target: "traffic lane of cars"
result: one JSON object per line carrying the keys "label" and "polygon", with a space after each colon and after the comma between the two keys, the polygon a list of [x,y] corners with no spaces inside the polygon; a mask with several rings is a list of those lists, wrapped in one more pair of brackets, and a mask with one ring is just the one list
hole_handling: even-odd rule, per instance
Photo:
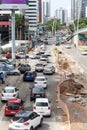
{"label": "traffic lane of cars", "polygon": [[[25,92],[24,91],[23,92],[21,91],[21,97],[23,93],[26,93],[24,97],[25,97],[25,100],[26,100],[25,104],[26,104],[26,106],[28,106],[29,109],[29,106],[32,107],[32,102],[30,102],[28,95],[29,95],[29,84],[30,84],[30,86],[33,85],[32,83],[25,83],[22,81],[22,77],[21,76],[20,83],[22,81],[21,87],[23,87],[22,90],[23,90],[24,87],[26,87],[26,90],[24,88]],[[5,124],[7,122],[8,123],[10,118],[9,117],[2,117],[2,122],[4,121]],[[49,84],[49,88],[51,85]],[[21,88],[20,89],[21,90]],[[55,89],[53,88],[53,89]],[[15,77],[14,77],[15,78]],[[48,94],[49,95],[49,94]],[[27,95],[27,96],[26,96]],[[28,99],[27,98],[28,98]],[[27,100],[26,99],[27,99]],[[27,103],[27,104],[26,103]],[[29,105],[30,104],[30,105]],[[3,124],[3,123],[2,123]],[[1,125],[0,126],[1,126]]]}
{"label": "traffic lane of cars", "polygon": [[[22,81],[23,80],[22,77],[20,78],[20,82],[23,83],[21,84],[21,87],[23,87],[22,89],[20,88],[21,91],[22,93],[21,96],[22,97],[22,94],[26,93],[26,95],[24,97],[26,101],[25,103],[26,105],[25,106],[26,106],[26,108],[28,107],[28,108],[31,108],[32,109],[32,102],[30,102],[30,100],[29,100],[29,86],[26,86],[32,83],[25,83]],[[52,85],[52,83],[50,84],[49,76],[45,76],[48,77],[47,79],[48,79],[49,83],[48,84],[49,84],[49,86],[48,89],[46,90],[47,92],[46,92],[47,93],[47,97],[50,98],[52,97],[52,93],[50,92],[50,88],[54,90],[54,87],[57,87],[54,84]],[[51,119],[47,119],[48,120],[48,122],[50,122],[50,120],[52,121],[52,120],[55,120],[56,117],[54,115],[56,115],[56,114],[52,114],[54,116]],[[55,74],[54,77],[53,77],[50,75],[50,79],[55,81],[55,82],[57,82],[57,80],[55,80]],[[54,106],[56,110],[56,102],[55,101],[56,99],[54,98],[54,101],[53,101],[55,104]],[[26,91],[26,92],[22,92],[24,87],[26,87],[26,90],[24,89],[24,91]],[[18,84],[20,84],[19,81]],[[51,85],[53,86],[51,87]],[[49,92],[48,89],[49,89]],[[52,82],[54,82],[52,81]],[[29,105],[29,104],[31,104]],[[54,108],[53,109],[54,110]],[[46,126],[46,124],[45,125]],[[51,78],[52,78],[52,79]],[[32,84],[33,85],[33,84]],[[31,86],[31,85],[30,86]],[[53,91],[52,91],[53,92]],[[51,94],[51,95],[50,95]],[[54,94],[55,95],[55,94]],[[54,113],[54,112],[53,112]],[[5,118],[6,119],[6,118]],[[49,123],[48,123],[49,124]],[[47,125],[48,126],[48,125]],[[42,129],[43,129],[43,128]]]}
{"label": "traffic lane of cars", "polygon": [[[2,119],[2,124],[7,122],[9,125],[9,119],[10,121],[11,117],[7,117],[3,116]],[[29,101],[29,97],[28,99],[28,103],[26,100],[25,105],[27,102],[29,108],[29,102],[31,107],[32,104],[30,103],[33,103]],[[28,92],[29,87],[28,85],[27,90]],[[26,85],[24,84],[29,85],[26,83],[23,84]],[[1,124],[0,126],[1,128]],[[53,87],[53,89],[54,89],[54,88]],[[27,93],[27,95],[28,95],[28,94]],[[26,95],[26,97],[27,97],[27,96]],[[26,106],[27,106],[27,105],[26,104]],[[52,117],[52,119],[53,119],[53,118]],[[48,119],[47,118],[47,120],[48,120]],[[4,121],[4,122],[3,123],[3,121]],[[23,86],[23,87],[24,87],[24,86]]]}

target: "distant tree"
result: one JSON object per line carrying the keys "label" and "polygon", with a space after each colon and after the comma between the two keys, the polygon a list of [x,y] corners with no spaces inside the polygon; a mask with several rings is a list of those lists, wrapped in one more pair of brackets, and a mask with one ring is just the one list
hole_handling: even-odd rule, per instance
{"label": "distant tree", "polygon": [[78,25],[78,29],[84,28],[87,27],[87,18],[80,18],[78,21],[76,18],[75,22],[74,20],[75,26],[77,30],[77,23]]}
{"label": "distant tree", "polygon": [[60,30],[61,25],[60,24],[60,20],[56,19],[51,19],[53,20],[49,20],[46,25],[46,28],[50,31],[52,31],[53,24],[54,25],[54,29],[58,30],[59,28]]}

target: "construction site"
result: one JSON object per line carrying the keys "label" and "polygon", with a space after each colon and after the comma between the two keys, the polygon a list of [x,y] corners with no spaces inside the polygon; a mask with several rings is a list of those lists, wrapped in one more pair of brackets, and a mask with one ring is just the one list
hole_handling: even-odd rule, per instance
{"label": "construction site", "polygon": [[56,62],[56,66],[58,74],[60,80],[58,86],[57,85],[58,98],[59,108],[61,108],[65,114],[67,118],[67,120],[69,124],[69,130],[87,130],[87,123],[86,125],[87,117],[87,99],[87,79],[85,71],[79,66],[76,63],[71,57],[67,56],[55,47],[53,50],[54,54],[55,54]]}

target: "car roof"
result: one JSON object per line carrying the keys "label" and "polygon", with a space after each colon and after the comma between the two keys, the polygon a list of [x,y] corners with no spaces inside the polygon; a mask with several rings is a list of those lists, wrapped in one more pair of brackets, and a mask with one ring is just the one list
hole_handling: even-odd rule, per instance
{"label": "car roof", "polygon": [[36,72],[34,70],[31,70],[24,72],[27,73],[25,72],[30,73]]}
{"label": "car roof", "polygon": [[37,79],[40,78],[38,79],[47,78],[45,76],[37,76],[36,79]]}
{"label": "car roof", "polygon": [[8,100],[8,103],[20,103],[21,101],[21,99],[16,98],[12,98]]}
{"label": "car roof", "polygon": [[3,89],[13,89],[17,87],[12,86],[8,86]]}
{"label": "car roof", "polygon": [[48,102],[49,101],[48,98],[36,98],[36,101],[34,102]]}
{"label": "car roof", "polygon": [[31,111],[23,110],[17,113],[16,114],[15,116],[18,117],[27,117],[33,112]]}

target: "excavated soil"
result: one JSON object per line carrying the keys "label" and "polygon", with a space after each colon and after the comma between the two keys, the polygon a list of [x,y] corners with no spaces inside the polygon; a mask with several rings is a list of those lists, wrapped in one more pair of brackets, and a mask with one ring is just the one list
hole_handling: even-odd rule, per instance
{"label": "excavated soil", "polygon": [[76,94],[80,94],[81,90],[85,87],[83,85],[77,82],[72,79],[69,79],[64,81],[59,85],[60,89],[60,93],[63,94],[69,93]]}

